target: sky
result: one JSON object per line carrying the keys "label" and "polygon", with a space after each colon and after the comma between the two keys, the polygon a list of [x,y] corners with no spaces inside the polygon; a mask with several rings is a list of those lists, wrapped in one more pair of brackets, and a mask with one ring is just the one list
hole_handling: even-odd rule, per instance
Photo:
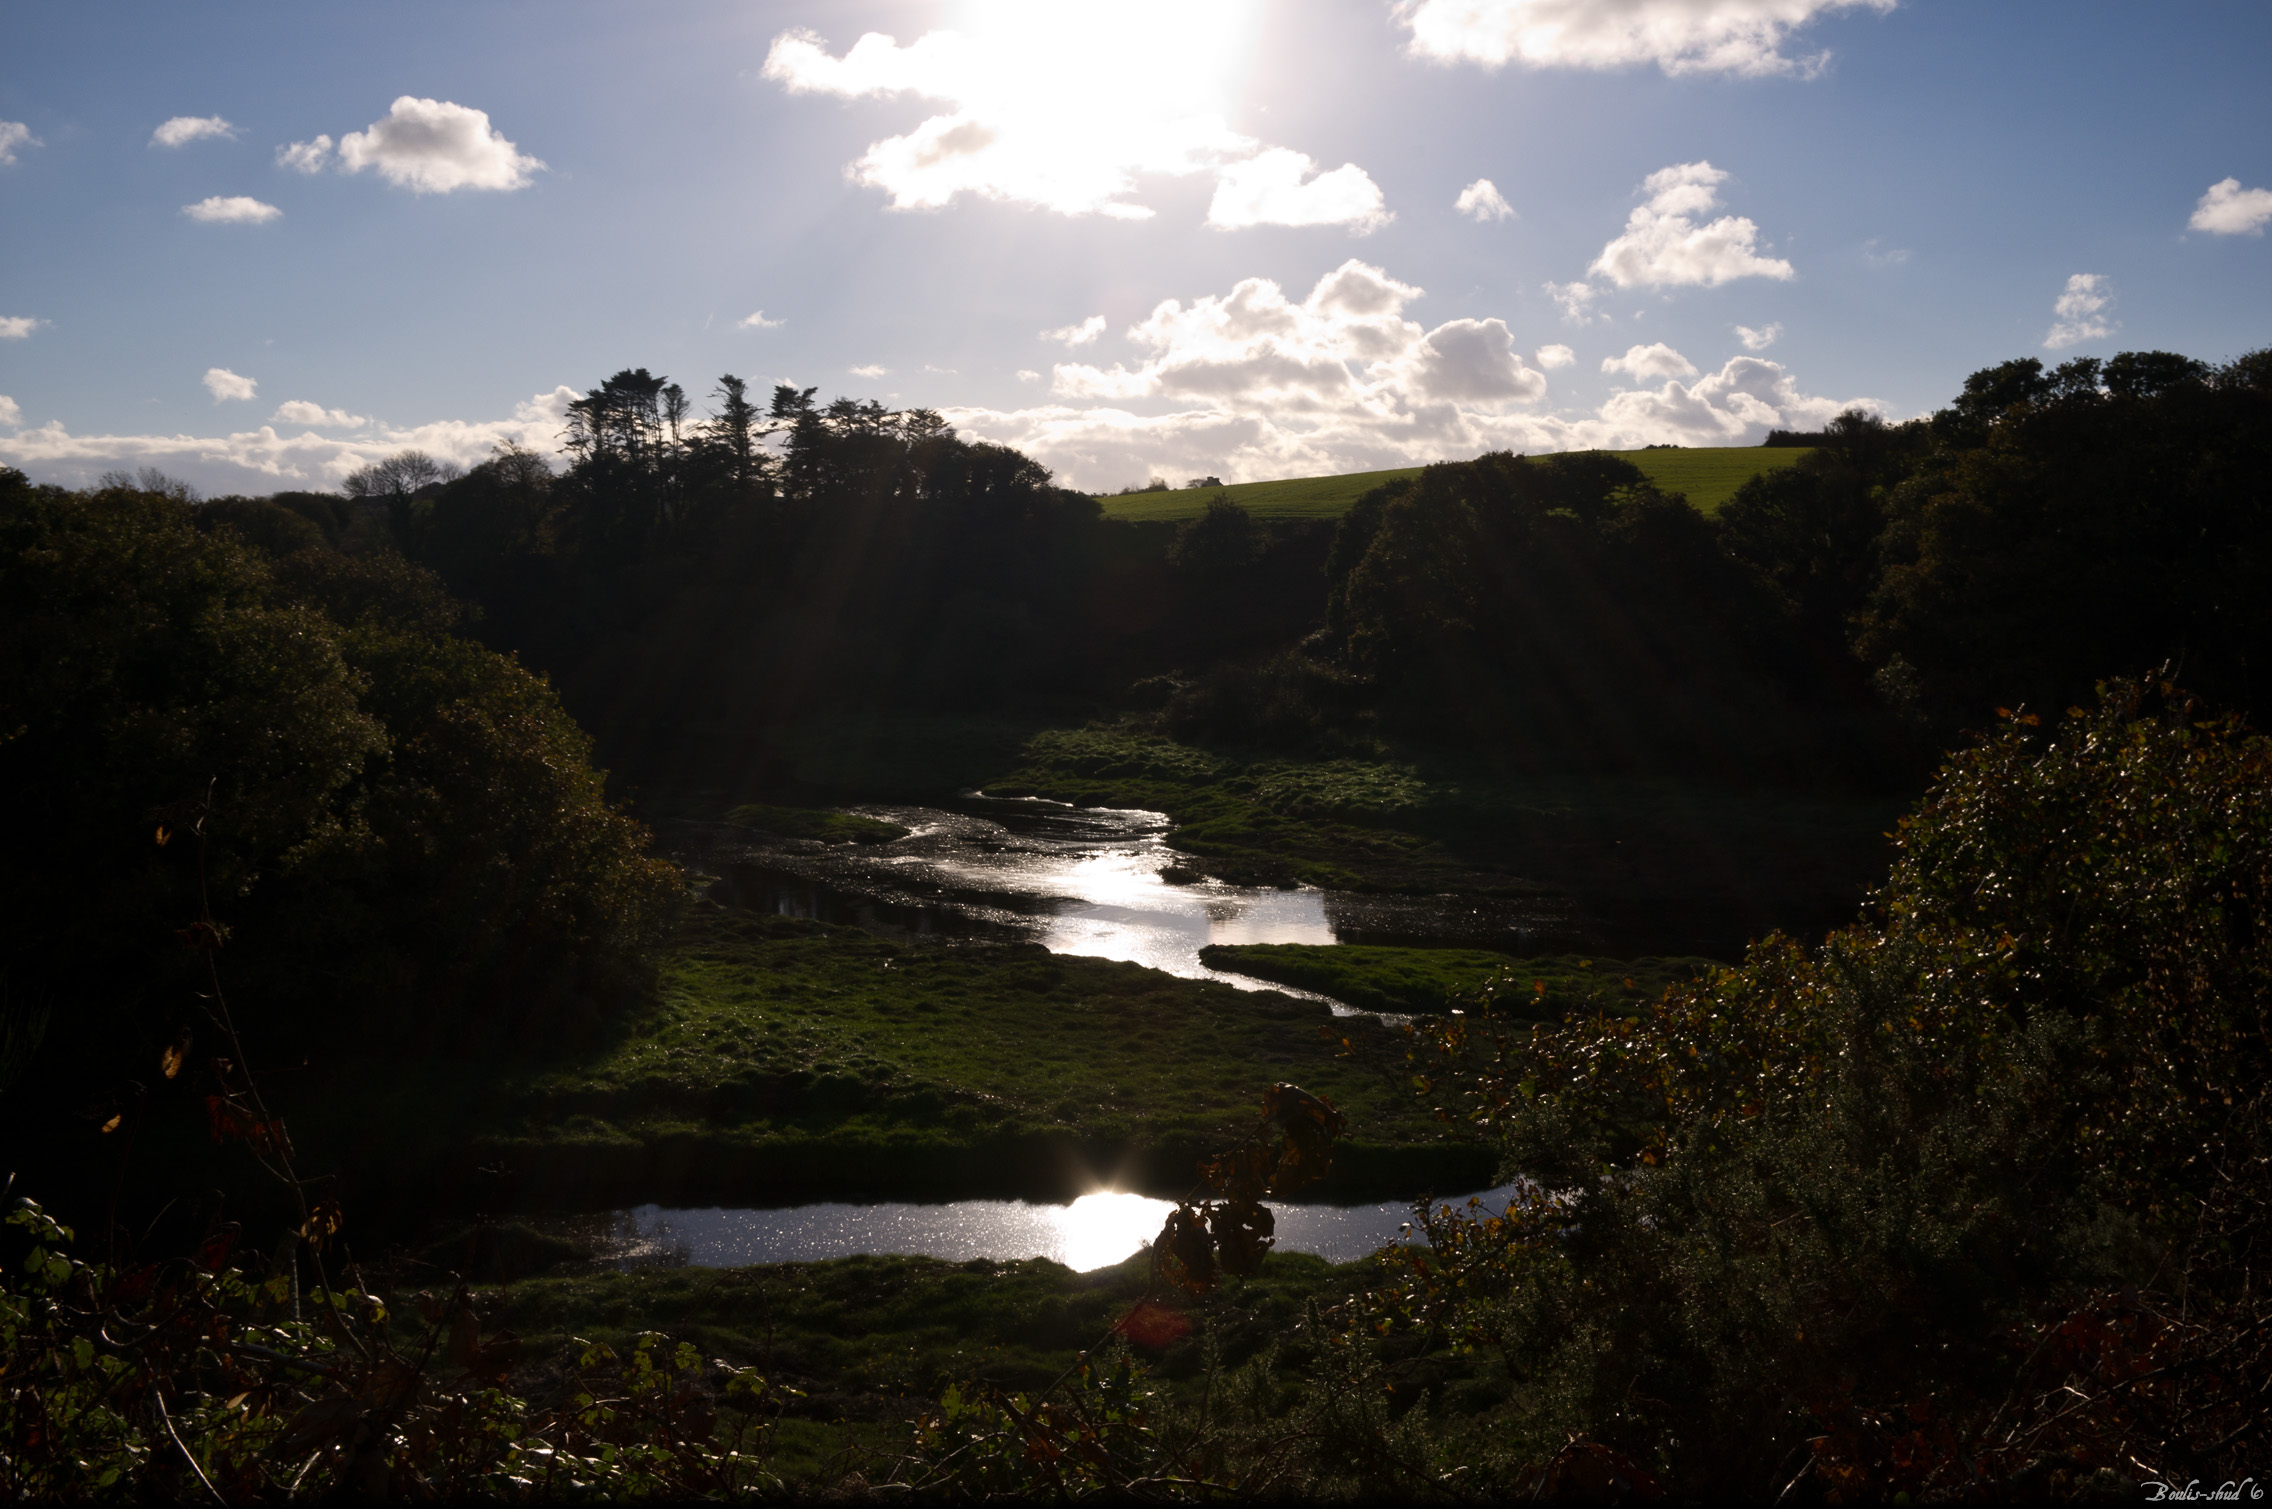
{"label": "sky", "polygon": [[0,463],[67,486],[150,465],[213,494],[322,487],[405,447],[471,466],[505,443],[555,451],[567,401],[625,366],[671,376],[703,407],[720,374],[941,412],[964,437],[1013,443],[1087,491],[1210,475],[1230,482],[1374,469],[1507,450],[1747,444],[1858,405],[1900,419],[1942,407],[1981,366],[2158,348],[2221,361],[2272,341],[2272,5],[1894,0],[697,0],[634,7],[594,0],[0,2]]}

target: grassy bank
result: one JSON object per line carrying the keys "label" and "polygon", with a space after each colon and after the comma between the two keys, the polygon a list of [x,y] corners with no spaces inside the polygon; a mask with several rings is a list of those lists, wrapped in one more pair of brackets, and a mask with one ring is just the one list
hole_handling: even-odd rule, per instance
{"label": "grassy bank", "polygon": [[[1419,474],[1419,467],[1321,477],[1236,484],[1223,487],[1101,496],[1099,500],[1110,517],[1134,520],[1179,520],[1198,517],[1211,497],[1225,496],[1259,518],[1339,518],[1365,491],[1390,481]],[[1789,464],[1808,453],[1804,448],[1724,447],[1686,448],[1610,452],[1638,466],[1661,491],[1684,493],[1694,506],[1707,513],[1715,512],[1752,476]]]}
{"label": "grassy bank", "polygon": [[658,1003],[615,1044],[583,1061],[507,1080],[469,1155],[506,1178],[513,1203],[532,1208],[589,1208],[648,1200],[699,1203],[861,1196],[1071,1195],[1102,1180],[1172,1194],[1189,1187],[1194,1159],[1242,1137],[1269,1082],[1289,1080],[1330,1098],[1351,1118],[1346,1145],[1318,1198],[1378,1198],[1488,1183],[1492,1155],[1430,1120],[1405,1089],[1401,1036],[1366,1022],[1334,1022],[1322,1005],[1162,974],[1133,964],[1050,955],[1037,946],[963,942],[894,944],[856,930],[698,904],[666,961]]}
{"label": "grassy bank", "polygon": [[1867,878],[1881,872],[1894,802],[1774,789],[1744,789],[1667,777],[1526,776],[1483,768],[1458,769],[1389,761],[1250,758],[1178,743],[1130,725],[1048,730],[1027,740],[1019,767],[987,782],[988,792],[1165,811],[1178,825],[1169,842],[1227,881],[1422,895],[1463,894],[1525,899],[1572,898],[1585,915],[1577,931],[1623,943],[1627,952],[1735,954],[1747,938],[1772,927],[1815,928],[1849,919]]}
{"label": "grassy bank", "polygon": [[1619,1012],[1658,998],[1669,985],[1714,967],[1711,961],[1698,958],[1594,959],[1570,955],[1522,957],[1484,950],[1343,945],[1261,944],[1207,946],[1200,955],[1210,967],[1322,993],[1364,1009],[1405,1014],[1437,1012],[1490,1000],[1497,1008],[1552,1021],[1596,1010]]}

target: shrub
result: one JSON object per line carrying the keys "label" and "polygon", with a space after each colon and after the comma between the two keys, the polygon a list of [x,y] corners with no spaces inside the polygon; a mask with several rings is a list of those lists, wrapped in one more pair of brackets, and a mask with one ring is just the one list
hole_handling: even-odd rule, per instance
{"label": "shrub", "polygon": [[2250,1394],[2272,1381],[2265,1302],[2247,1280],[2264,1224],[2272,983],[2272,745],[2167,689],[2117,682],[2051,732],[2022,715],[1949,764],[1899,834],[1900,855],[1868,918],[1810,951],[1780,937],[1757,945],[1742,966],[1670,993],[1639,1015],[1490,1041],[1493,1026],[1444,1033],[1446,1048],[1497,1048],[1494,1069],[1468,1082],[1468,1114],[1503,1131],[1509,1161],[1550,1193],[1501,1217],[1435,1217],[1436,1250],[1375,1299],[1375,1314],[1501,1354],[1521,1379],[1516,1430],[1540,1456],[1576,1432],[1638,1457],[1690,1492],[1772,1493],[1804,1467],[1840,1494],[1993,1491],[2014,1473],[2059,1474],[2076,1490],[2098,1469],[2215,1481],[2245,1472]]}

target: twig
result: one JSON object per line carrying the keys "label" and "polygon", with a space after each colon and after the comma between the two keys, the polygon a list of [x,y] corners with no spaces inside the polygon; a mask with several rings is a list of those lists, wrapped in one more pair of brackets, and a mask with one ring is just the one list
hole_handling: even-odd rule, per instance
{"label": "twig", "polygon": [[214,1487],[176,1430],[165,1408],[161,1389],[153,1388],[150,1393],[158,1415],[168,1434],[199,1481],[216,1502],[225,1505],[226,1501]]}

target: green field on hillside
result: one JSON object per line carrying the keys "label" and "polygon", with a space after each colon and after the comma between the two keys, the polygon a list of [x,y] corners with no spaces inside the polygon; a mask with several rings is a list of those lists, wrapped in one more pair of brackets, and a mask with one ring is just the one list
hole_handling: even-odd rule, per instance
{"label": "green field on hillside", "polygon": [[[1418,475],[1419,467],[1321,477],[1237,484],[1219,488],[1189,489],[1099,497],[1108,516],[1136,521],[1181,520],[1198,516],[1212,497],[1225,495],[1258,518],[1336,518],[1367,490],[1392,480]],[[1749,477],[1790,464],[1809,452],[1803,448],[1724,447],[1610,452],[1637,465],[1662,491],[1684,493],[1692,504],[1707,513],[1715,512]]]}

